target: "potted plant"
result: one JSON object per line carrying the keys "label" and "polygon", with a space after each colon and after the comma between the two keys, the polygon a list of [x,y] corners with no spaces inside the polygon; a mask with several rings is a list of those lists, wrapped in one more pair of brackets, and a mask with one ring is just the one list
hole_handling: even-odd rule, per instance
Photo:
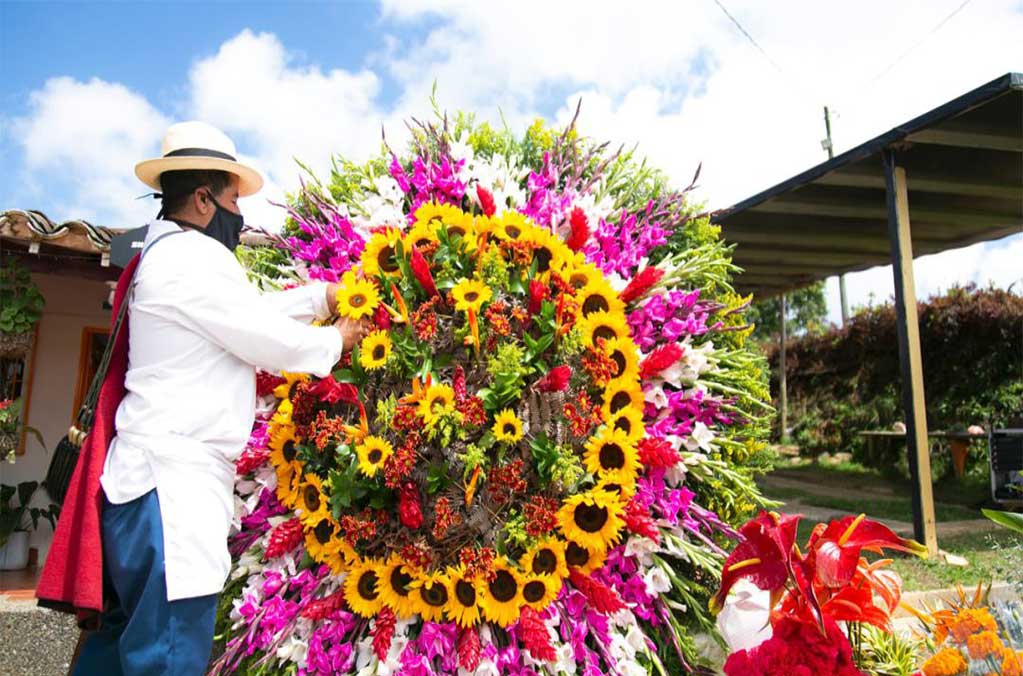
{"label": "potted plant", "polygon": [[[31,531],[37,528],[40,518],[45,519],[54,528],[60,508],[54,503],[42,508],[29,507],[30,502],[39,485],[37,481],[21,482],[18,486],[0,485],[0,570],[16,570],[26,567],[28,559],[28,536]],[[13,504],[16,496],[17,503]]]}
{"label": "potted plant", "polygon": [[25,355],[31,345],[32,329],[41,316],[45,301],[27,269],[15,261],[7,259],[0,269],[0,357],[19,357]]}
{"label": "potted plant", "polygon": [[22,400],[19,398],[14,400],[0,400],[0,462],[8,461],[13,462],[15,451],[19,443],[20,433],[22,429],[33,434],[42,446],[46,446],[38,430],[30,426],[22,425],[21,418]]}

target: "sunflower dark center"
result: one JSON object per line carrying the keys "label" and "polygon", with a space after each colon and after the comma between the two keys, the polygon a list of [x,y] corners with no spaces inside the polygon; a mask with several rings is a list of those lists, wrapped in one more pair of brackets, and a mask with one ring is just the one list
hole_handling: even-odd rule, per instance
{"label": "sunflower dark center", "polygon": [[609,305],[607,301],[603,296],[597,295],[590,295],[584,302],[582,306],[583,315],[586,316],[595,312],[609,310]]}
{"label": "sunflower dark center", "polygon": [[602,446],[599,453],[600,466],[605,469],[620,469],[624,467],[625,463],[625,454],[622,448],[618,444],[612,443],[607,443]]}
{"label": "sunflower dark center", "polygon": [[295,381],[289,386],[288,397],[289,399],[293,399],[298,386],[301,381]]}
{"label": "sunflower dark center", "polygon": [[616,333],[611,327],[605,326],[601,326],[594,330],[593,335],[594,340],[602,339],[609,340],[618,337]]}
{"label": "sunflower dark center", "polygon": [[512,239],[516,239],[522,234],[522,230],[517,226],[514,225],[506,227],[505,231],[508,236]]}
{"label": "sunflower dark center", "polygon": [[407,587],[412,581],[412,577],[404,572],[403,566],[398,566],[392,570],[390,577],[390,581],[393,591],[397,594],[404,597],[409,594]]}
{"label": "sunflower dark center", "polygon": [[455,595],[458,601],[464,606],[471,607],[476,604],[476,587],[466,580],[457,580],[455,587]]}
{"label": "sunflower dark center", "polygon": [[574,520],[577,526],[582,530],[588,533],[595,533],[600,531],[606,524],[608,520],[608,512],[606,508],[598,505],[591,505],[583,503],[577,506],[574,513]]}
{"label": "sunflower dark center", "polygon": [[546,595],[546,585],[540,581],[535,580],[526,583],[523,588],[523,598],[528,602],[535,603],[541,600]]}
{"label": "sunflower dark center", "polygon": [[508,435],[513,435],[518,431],[514,424],[510,423],[505,423],[501,430]]}
{"label": "sunflower dark center", "polygon": [[367,301],[366,297],[361,294],[354,294],[350,297],[349,302],[352,307],[359,308],[365,305]]}
{"label": "sunflower dark center", "polygon": [[489,584],[489,588],[492,595],[496,600],[502,603],[508,602],[514,598],[517,592],[518,586],[516,581],[512,574],[506,570],[500,570]]}
{"label": "sunflower dark center", "polygon": [[549,549],[544,549],[537,552],[532,561],[532,571],[537,574],[546,574],[554,572],[557,567],[557,558],[553,551]]}
{"label": "sunflower dark center", "polygon": [[380,449],[374,448],[368,454],[367,458],[371,464],[377,464],[381,459],[383,454]]}
{"label": "sunflower dark center", "polygon": [[584,287],[589,281],[588,277],[584,274],[577,273],[570,276],[569,280],[569,284],[574,288],[578,289]]}
{"label": "sunflower dark center", "polygon": [[538,272],[545,272],[550,269],[550,265],[553,255],[551,251],[546,248],[538,248],[534,255],[538,263]]}
{"label": "sunflower dark center", "polygon": [[448,593],[446,587],[440,583],[431,583],[426,585],[422,589],[421,596],[424,602],[435,607],[440,607],[446,604],[448,599]]}
{"label": "sunflower dark center", "polygon": [[291,462],[297,457],[297,449],[294,440],[289,440],[282,446],[282,454],[286,462]]}
{"label": "sunflower dark center", "polygon": [[476,301],[479,297],[479,292],[471,290],[465,293],[464,297],[466,301],[472,303]]}
{"label": "sunflower dark center", "polygon": [[320,493],[316,486],[312,485],[307,485],[303,491],[303,498],[306,509],[310,512],[315,512],[320,507]]}
{"label": "sunflower dark center", "polygon": [[615,376],[621,375],[625,370],[627,363],[625,356],[620,350],[615,350],[610,356],[611,360],[615,363],[617,371],[616,370]]}
{"label": "sunflower dark center", "polygon": [[360,577],[357,586],[358,594],[364,599],[371,601],[375,600],[378,595],[376,588],[378,580],[377,575],[375,571],[364,571]]}
{"label": "sunflower dark center", "polygon": [[384,271],[388,273],[396,272],[400,267],[396,264],[394,247],[388,246],[382,248],[377,257],[377,261],[380,268]]}
{"label": "sunflower dark center", "polygon": [[457,226],[448,226],[448,231],[449,235],[459,236],[464,237],[466,234],[466,230],[461,226],[455,225]]}
{"label": "sunflower dark center", "polygon": [[627,407],[631,404],[632,399],[628,392],[620,391],[614,394],[610,403],[610,408],[612,413],[616,413]]}
{"label": "sunflower dark center", "polygon": [[331,537],[333,531],[333,527],[327,519],[322,519],[317,525],[314,530],[315,537],[320,544],[323,545],[328,543]]}
{"label": "sunflower dark center", "polygon": [[386,351],[384,345],[377,345],[373,348],[372,355],[373,359],[377,360],[381,360],[385,357]]}
{"label": "sunflower dark center", "polygon": [[566,551],[566,560],[570,565],[577,566],[584,566],[590,560],[590,553],[584,548],[573,542],[569,542]]}

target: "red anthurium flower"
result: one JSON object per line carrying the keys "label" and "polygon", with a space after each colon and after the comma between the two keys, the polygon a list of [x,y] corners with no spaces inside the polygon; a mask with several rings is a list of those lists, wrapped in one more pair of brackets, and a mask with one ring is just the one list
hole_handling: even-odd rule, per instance
{"label": "red anthurium flower", "polygon": [[411,269],[415,277],[429,297],[441,296],[435,284],[429,265],[416,246],[411,247],[410,264]]}
{"label": "red anthurium flower", "polygon": [[826,587],[838,587],[848,584],[856,571],[862,549],[879,552],[885,548],[926,556],[926,548],[914,541],[901,538],[883,524],[868,519],[862,514],[858,516],[850,515],[832,522],[824,529],[816,528],[807,545],[807,561],[813,566],[816,579]]}
{"label": "red anthurium flower", "polygon": [[739,579],[748,579],[760,589],[774,592],[783,589],[792,575],[792,561],[796,530],[800,517],[763,511],[759,515],[742,526],[740,532],[744,539],[727,558],[722,573],[720,591],[711,601],[711,608],[715,613],[722,608],[729,591]]}
{"label": "red anthurium flower", "polygon": [[572,373],[572,368],[566,365],[562,365],[553,368],[540,380],[535,385],[536,390],[542,392],[560,392],[567,389]]}

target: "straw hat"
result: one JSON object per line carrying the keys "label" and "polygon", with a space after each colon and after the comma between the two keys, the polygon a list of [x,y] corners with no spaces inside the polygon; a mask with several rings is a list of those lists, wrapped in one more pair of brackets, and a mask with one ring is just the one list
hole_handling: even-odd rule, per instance
{"label": "straw hat", "polygon": [[162,190],[159,178],[164,171],[183,170],[221,170],[239,176],[239,196],[252,195],[260,190],[264,181],[257,171],[237,161],[235,145],[227,135],[211,125],[200,121],[189,121],[172,125],[167,131],[162,142],[162,157],[142,161],[135,166],[135,174],[145,184],[158,191]]}

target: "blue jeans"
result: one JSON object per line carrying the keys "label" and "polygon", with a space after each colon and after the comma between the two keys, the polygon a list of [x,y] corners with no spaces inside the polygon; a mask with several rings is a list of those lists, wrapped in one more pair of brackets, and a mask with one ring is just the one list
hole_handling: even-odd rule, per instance
{"label": "blue jeans", "polygon": [[168,601],[165,575],[162,525],[158,495],[154,490],[130,502],[116,505],[104,500],[102,519],[102,536],[106,589],[112,603],[103,614],[101,628],[86,639],[73,672],[74,676],[148,676],[153,675],[200,676],[206,672],[212,646],[218,595]]}

